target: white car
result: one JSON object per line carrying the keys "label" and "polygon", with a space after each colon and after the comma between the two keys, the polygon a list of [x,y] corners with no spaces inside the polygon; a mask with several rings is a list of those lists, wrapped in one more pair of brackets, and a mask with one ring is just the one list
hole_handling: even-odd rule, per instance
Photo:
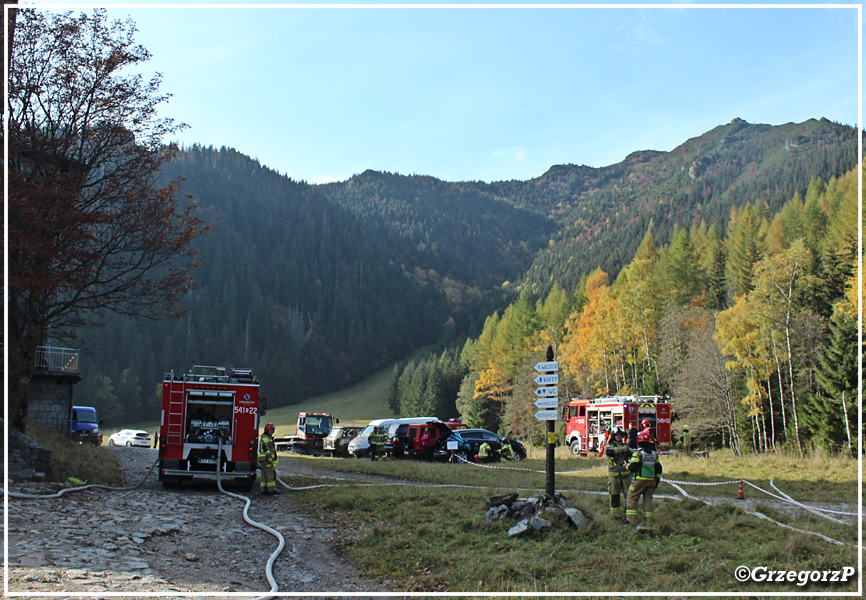
{"label": "white car", "polygon": [[137,446],[149,448],[152,444],[152,440],[150,435],[147,431],[139,430],[125,429],[111,435],[108,442],[108,446]]}

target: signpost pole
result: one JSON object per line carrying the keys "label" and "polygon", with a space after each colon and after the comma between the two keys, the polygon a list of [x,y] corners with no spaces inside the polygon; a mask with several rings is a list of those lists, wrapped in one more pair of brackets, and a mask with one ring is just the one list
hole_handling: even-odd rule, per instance
{"label": "signpost pole", "polygon": [[[555,476],[554,461],[555,439],[555,420],[546,420],[547,441],[546,464],[546,495],[553,497],[555,490]],[[551,345],[547,349],[546,360],[549,362],[554,360],[554,353]]]}

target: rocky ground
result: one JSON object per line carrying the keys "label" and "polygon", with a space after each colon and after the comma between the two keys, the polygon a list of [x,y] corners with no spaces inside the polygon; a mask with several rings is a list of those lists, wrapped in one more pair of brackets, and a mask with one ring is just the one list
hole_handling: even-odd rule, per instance
{"label": "rocky ground", "polygon": [[[270,589],[264,568],[279,542],[273,535],[247,524],[243,518],[244,501],[221,493],[213,480],[186,485],[180,490],[165,490],[154,474],[133,492],[96,489],[67,493],[58,498],[26,499],[9,497],[9,590],[19,592],[84,592],[98,597],[101,592],[250,592],[265,595]],[[278,496],[262,497],[257,493],[243,494],[252,500],[249,517],[282,533],[287,544],[271,568],[281,592],[349,592],[363,596],[364,592],[389,591],[385,584],[363,579],[354,565],[336,552],[331,541],[355,534],[332,523],[316,522],[300,512],[288,490]],[[156,461],[156,449],[113,448],[123,469],[127,486],[139,483]],[[57,485],[12,482],[10,491],[44,495],[57,493]],[[282,461],[279,477],[291,485],[293,461]]]}

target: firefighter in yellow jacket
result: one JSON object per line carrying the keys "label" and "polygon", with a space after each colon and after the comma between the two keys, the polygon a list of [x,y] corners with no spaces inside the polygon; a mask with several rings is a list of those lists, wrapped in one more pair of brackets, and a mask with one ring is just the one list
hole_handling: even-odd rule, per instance
{"label": "firefighter in yellow jacket", "polygon": [[276,427],[271,423],[265,425],[264,432],[259,440],[258,459],[261,471],[261,493],[265,495],[279,494],[276,488],[276,468],[278,461],[273,435]]}
{"label": "firefighter in yellow jacket", "polygon": [[609,458],[608,473],[608,489],[610,497],[610,511],[612,515],[617,512],[621,512],[621,495],[627,493],[629,489],[631,474],[627,466],[632,450],[623,440],[624,432],[620,426],[616,425],[611,429],[610,438],[605,447],[605,455]]}
{"label": "firefighter in yellow jacket", "polygon": [[638,505],[641,497],[643,495],[644,511],[646,527],[637,525],[637,531],[646,531],[652,519],[653,513],[653,494],[659,483],[662,472],[662,466],[659,460],[659,454],[655,449],[652,433],[648,427],[638,434],[638,449],[634,451],[628,464],[628,469],[633,473],[633,479],[628,492],[626,514],[627,520],[630,525],[636,525],[638,520]]}

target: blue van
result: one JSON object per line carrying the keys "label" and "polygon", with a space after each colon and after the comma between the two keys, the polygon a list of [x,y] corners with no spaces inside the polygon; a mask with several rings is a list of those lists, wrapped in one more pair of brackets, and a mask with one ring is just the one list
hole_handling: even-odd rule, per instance
{"label": "blue van", "polygon": [[103,439],[103,435],[100,429],[102,422],[98,417],[95,408],[84,406],[73,406],[70,424],[70,436],[81,443],[89,443],[97,446],[102,444]]}

